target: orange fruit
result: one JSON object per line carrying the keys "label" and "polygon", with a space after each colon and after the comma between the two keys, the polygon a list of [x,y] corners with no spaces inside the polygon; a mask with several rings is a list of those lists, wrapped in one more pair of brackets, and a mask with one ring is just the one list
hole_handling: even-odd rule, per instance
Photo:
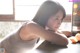
{"label": "orange fruit", "polygon": [[77,33],[75,36],[78,41],[80,41],[80,33]]}
{"label": "orange fruit", "polygon": [[78,41],[74,36],[69,38],[73,44],[77,43]]}

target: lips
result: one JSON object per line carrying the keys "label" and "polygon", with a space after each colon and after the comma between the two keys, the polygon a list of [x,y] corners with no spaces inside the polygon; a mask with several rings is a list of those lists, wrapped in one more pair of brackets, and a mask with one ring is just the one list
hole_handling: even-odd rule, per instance
{"label": "lips", "polygon": [[54,27],[57,29],[58,29],[58,27]]}

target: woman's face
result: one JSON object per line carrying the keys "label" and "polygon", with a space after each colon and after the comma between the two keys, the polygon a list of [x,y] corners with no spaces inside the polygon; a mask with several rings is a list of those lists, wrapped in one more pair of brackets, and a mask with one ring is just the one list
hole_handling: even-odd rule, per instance
{"label": "woman's face", "polygon": [[47,26],[47,27],[52,30],[57,31],[57,30],[61,24],[63,16],[63,12],[61,11],[60,11],[57,13],[53,16],[52,15],[48,21]]}

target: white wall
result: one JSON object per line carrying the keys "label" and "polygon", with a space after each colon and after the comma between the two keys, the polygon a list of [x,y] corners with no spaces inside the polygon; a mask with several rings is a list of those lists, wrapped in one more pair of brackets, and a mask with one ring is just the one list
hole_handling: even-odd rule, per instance
{"label": "white wall", "polygon": [[[35,15],[39,7],[45,0],[15,0],[15,19],[18,20],[31,20]],[[55,0],[53,1],[58,1],[65,9],[67,14],[72,14],[72,2],[69,2],[69,0]]]}
{"label": "white wall", "polygon": [[3,14],[13,14],[13,0],[0,0],[0,15]]}

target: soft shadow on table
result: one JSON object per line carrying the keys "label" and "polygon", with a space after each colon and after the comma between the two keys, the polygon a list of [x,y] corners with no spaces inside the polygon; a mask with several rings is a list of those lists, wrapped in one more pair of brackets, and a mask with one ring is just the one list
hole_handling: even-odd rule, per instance
{"label": "soft shadow on table", "polygon": [[54,52],[60,49],[67,48],[67,46],[61,46],[53,44],[49,43],[51,42],[45,41],[36,49],[43,52],[44,53],[48,53],[49,52],[50,53],[54,51]]}
{"label": "soft shadow on table", "polygon": [[61,46],[53,44],[49,43],[51,42],[44,41],[36,50],[37,52],[35,53],[80,53],[80,43],[76,44],[71,44],[67,47],[68,46]]}

